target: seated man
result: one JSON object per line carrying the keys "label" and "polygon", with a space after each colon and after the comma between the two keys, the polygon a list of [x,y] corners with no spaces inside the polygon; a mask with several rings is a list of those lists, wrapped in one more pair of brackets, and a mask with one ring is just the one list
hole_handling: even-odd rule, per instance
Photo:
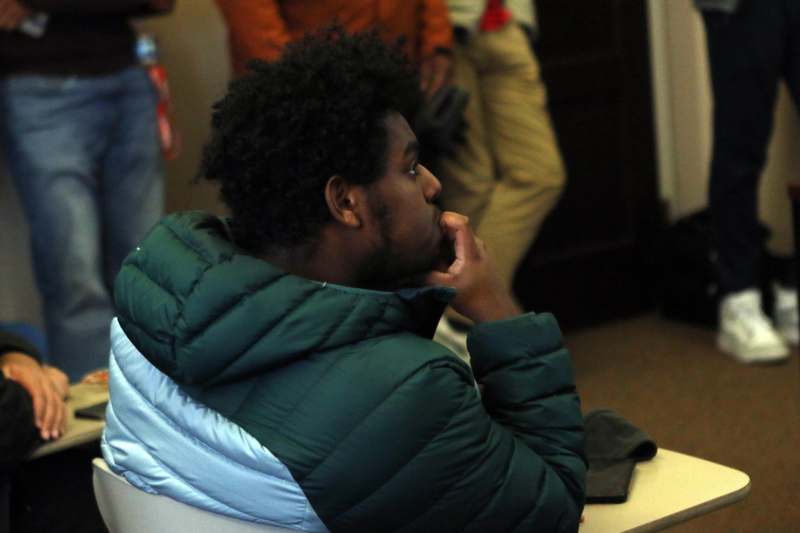
{"label": "seated man", "polygon": [[[175,214],[164,219],[126,260],[114,286],[118,317],[112,325],[111,400],[102,447],[109,466],[139,488],[233,517],[303,531],[482,531],[576,531],[583,506],[585,474],[582,422],[569,359],[554,318],[546,314],[521,314],[494,273],[484,247],[463,216],[436,208],[441,183],[417,161],[417,143],[406,119],[418,100],[417,83],[402,57],[372,34],[348,36],[335,27],[305,38],[274,64],[254,63],[250,74],[232,83],[226,97],[215,106],[212,139],[204,154],[204,175],[221,183],[222,196],[233,213],[229,221],[197,212]],[[472,369],[430,337],[447,303],[477,323],[469,338]]]}

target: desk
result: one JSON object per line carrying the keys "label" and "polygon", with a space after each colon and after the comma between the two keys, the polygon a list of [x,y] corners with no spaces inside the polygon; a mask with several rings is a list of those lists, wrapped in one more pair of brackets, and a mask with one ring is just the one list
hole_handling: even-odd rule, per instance
{"label": "desk", "polygon": [[661,448],[651,461],[638,463],[634,471],[628,501],[622,504],[588,504],[584,511],[584,521],[578,533],[641,533],[661,530],[734,503],[744,498],[750,491],[750,480],[748,475],[740,471],[701,459]]}
{"label": "desk", "polygon": [[72,447],[99,439],[105,425],[104,421],[84,418],[75,418],[74,410],[108,400],[108,389],[106,385],[84,384],[77,384],[70,387],[70,395],[68,400],[69,418],[67,430],[64,436],[54,441],[48,442],[37,448],[29,455],[28,459],[34,459]]}

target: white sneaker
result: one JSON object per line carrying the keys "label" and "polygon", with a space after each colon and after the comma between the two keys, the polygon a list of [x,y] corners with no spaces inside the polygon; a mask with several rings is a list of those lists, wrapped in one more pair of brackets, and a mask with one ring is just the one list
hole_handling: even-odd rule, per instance
{"label": "white sneaker", "polygon": [[776,329],[786,342],[794,346],[800,345],[800,326],[798,316],[798,304],[797,289],[776,283],[773,285],[774,303],[773,314]]}
{"label": "white sneaker", "polygon": [[720,349],[740,362],[745,363],[767,363],[781,361],[788,357],[789,351],[786,345],[775,330],[767,317],[762,311],[760,293],[754,289],[749,289],[744,291],[730,294],[723,299],[720,305],[720,320],[717,344]]}
{"label": "white sneaker", "polygon": [[467,348],[467,334],[454,329],[443,315],[439,322],[433,338],[433,340],[443,345],[451,350],[463,360],[469,364],[470,358]]}

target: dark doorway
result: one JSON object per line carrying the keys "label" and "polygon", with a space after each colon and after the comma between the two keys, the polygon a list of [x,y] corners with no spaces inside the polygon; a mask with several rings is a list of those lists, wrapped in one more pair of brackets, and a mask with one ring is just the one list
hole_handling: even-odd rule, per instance
{"label": "dark doorway", "polygon": [[635,314],[652,307],[653,279],[648,259],[662,219],[658,202],[646,1],[640,0],[605,0],[599,3],[582,0],[540,0],[536,2],[540,32],[537,50],[548,89],[551,114],[568,173],[568,184],[559,205],[544,225],[539,238],[519,269],[515,281],[516,294],[528,309],[554,312],[564,327],[574,328]]}

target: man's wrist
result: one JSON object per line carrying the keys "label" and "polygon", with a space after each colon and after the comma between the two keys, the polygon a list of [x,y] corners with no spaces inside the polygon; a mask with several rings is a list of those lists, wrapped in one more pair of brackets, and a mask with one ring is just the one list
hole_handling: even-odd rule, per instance
{"label": "man's wrist", "polygon": [[476,304],[470,313],[465,313],[465,315],[477,324],[511,318],[522,314],[522,310],[508,293],[491,293]]}

